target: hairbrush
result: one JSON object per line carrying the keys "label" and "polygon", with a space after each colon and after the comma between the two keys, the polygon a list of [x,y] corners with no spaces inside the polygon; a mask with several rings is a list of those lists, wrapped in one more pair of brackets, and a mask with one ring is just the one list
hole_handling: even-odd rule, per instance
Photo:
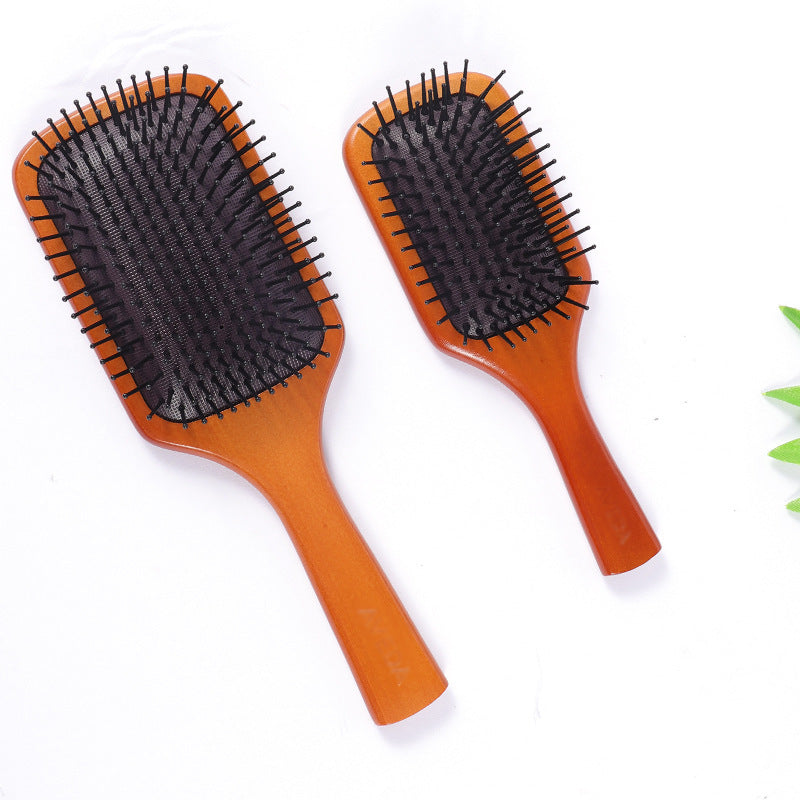
{"label": "hairbrush", "polygon": [[266,170],[273,153],[261,159],[246,125],[217,83],[184,68],[181,73],[150,75],[110,94],[107,89],[54,120],[23,149],[14,167],[15,189],[77,320],[110,377],[132,421],[143,436],[156,444],[212,459],[242,474],[272,502],[289,531],[375,722],[385,724],[405,718],[434,701],[447,683],[391,586],[339,500],[323,461],[320,428],[325,396],[344,340],[341,320],[316,265],[320,257],[306,249],[316,240],[304,234],[308,219],[295,224],[287,196],[292,187],[279,191],[274,183],[284,170]]}
{"label": "hairbrush", "polygon": [[609,575],[636,568],[657,553],[661,545],[602,440],[585,403],[577,372],[577,345],[579,328],[592,280],[586,254],[592,247],[581,249],[578,237],[588,229],[576,230],[572,224],[577,211],[566,212],[564,202],[571,196],[558,194],[563,178],[551,179],[548,173],[555,161],[544,161],[549,145],[534,146],[532,140],[541,130],[528,131],[515,103],[521,92],[510,97],[496,78],[470,72],[466,61],[462,74],[450,75],[445,62],[443,76],[421,74],[420,83],[395,94],[386,86],[387,97],[362,116],[350,130],[344,144],[345,161],[355,187],[391,259],[420,322],[437,347],[492,374],[517,393],[539,419],[555,455],[602,572]]}

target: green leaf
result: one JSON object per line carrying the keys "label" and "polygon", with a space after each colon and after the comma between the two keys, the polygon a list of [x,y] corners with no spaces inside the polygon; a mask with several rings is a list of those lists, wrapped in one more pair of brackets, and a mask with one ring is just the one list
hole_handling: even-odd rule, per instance
{"label": "green leaf", "polygon": [[779,446],[770,451],[768,455],[778,460],[793,463],[800,463],[800,439],[796,439]]}
{"label": "green leaf", "polygon": [[796,327],[800,328],[800,310],[791,307],[785,306],[780,306],[780,309],[783,313]]}
{"label": "green leaf", "polygon": [[765,396],[766,396],[778,399],[796,406],[800,406],[800,386],[793,386],[764,392]]}
{"label": "green leaf", "polygon": [[800,497],[786,504],[787,509],[794,512],[800,512]]}

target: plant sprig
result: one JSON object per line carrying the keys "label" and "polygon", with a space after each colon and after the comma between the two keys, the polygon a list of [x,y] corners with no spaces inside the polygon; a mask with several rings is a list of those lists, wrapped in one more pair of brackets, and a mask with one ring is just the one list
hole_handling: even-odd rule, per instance
{"label": "plant sprig", "polygon": [[[800,438],[778,445],[767,454],[771,457],[781,461],[800,465]],[[763,392],[765,396],[771,397],[792,405],[800,407],[800,386],[792,386]],[[786,306],[780,306],[782,313],[800,330],[800,310]],[[794,512],[800,512],[800,498],[796,498],[787,504],[786,508]]]}

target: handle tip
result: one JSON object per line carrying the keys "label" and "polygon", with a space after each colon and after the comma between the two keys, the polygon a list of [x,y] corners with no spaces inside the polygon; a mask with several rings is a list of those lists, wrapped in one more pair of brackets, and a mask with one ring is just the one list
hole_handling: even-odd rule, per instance
{"label": "handle tip", "polygon": [[383,690],[379,692],[371,691],[369,687],[361,687],[366,704],[375,723],[381,726],[390,725],[406,719],[425,709],[441,696],[447,688],[448,682],[436,664],[431,660],[424,675],[417,674],[412,681],[408,675],[398,678],[398,682],[392,691]]}
{"label": "handle tip", "polygon": [[648,529],[645,533],[641,533],[635,542],[628,542],[621,546],[613,548],[604,548],[602,552],[595,550],[595,555],[602,574],[607,576],[620,574],[631,571],[645,564],[660,552],[661,544],[653,532]]}

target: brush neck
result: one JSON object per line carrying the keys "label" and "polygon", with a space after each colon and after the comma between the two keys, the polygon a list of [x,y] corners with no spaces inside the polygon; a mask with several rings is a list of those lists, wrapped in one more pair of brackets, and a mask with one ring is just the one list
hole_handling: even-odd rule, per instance
{"label": "brush neck", "polygon": [[320,410],[305,404],[299,395],[292,407],[295,418],[292,424],[266,410],[269,419],[239,432],[237,445],[227,453],[228,463],[256,486],[272,503],[286,527],[342,649],[373,719],[380,725],[395,722],[421,710],[443,692],[447,684],[436,663],[339,498],[325,466],[320,441]]}
{"label": "brush neck", "polygon": [[[645,515],[606,446],[593,420],[583,395],[574,359],[561,359],[545,364],[541,355],[534,353],[513,387],[537,417],[547,437],[601,570],[606,575],[624,572],[640,566],[658,552],[660,545]],[[546,376],[546,380],[537,381],[539,375]]]}

